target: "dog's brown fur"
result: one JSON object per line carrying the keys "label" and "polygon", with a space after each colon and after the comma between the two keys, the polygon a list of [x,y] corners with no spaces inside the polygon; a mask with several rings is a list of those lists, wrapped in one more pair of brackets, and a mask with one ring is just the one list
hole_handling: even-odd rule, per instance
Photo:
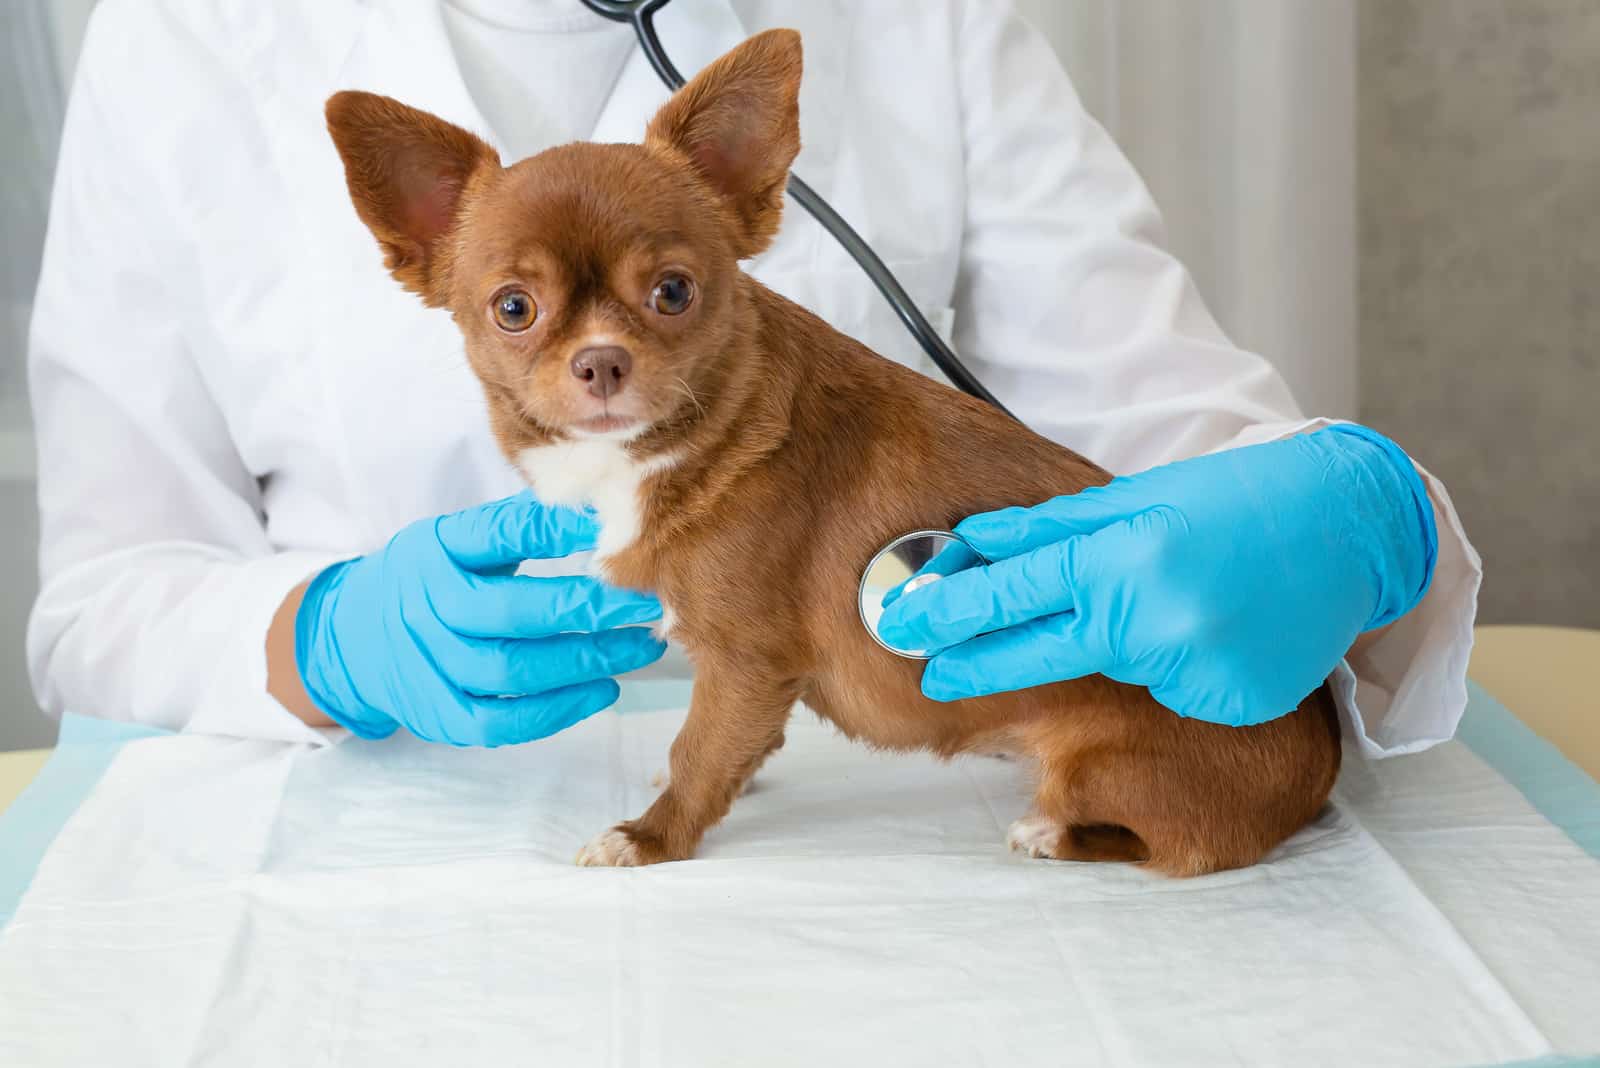
{"label": "dog's brown fur", "polygon": [[[764,249],[778,229],[784,177],[798,149],[799,36],[771,30],[732,50],[676,95],[651,122],[644,145],[567,145],[504,170],[490,146],[441,120],[372,94],[338,93],[326,109],[357,211],[379,239],[395,277],[431,304],[451,309],[485,389],[493,428],[508,457],[579,436],[575,421],[615,411],[649,425],[625,447],[632,458],[677,457],[641,484],[640,535],[604,563],[609,580],[657,592],[676,614],[674,630],[698,666],[691,710],[670,754],[671,781],[649,810],[584,851],[585,863],[638,864],[688,858],[782,737],[793,704],[800,699],[851,737],[884,748],[953,754],[1011,748],[1039,764],[1032,851],[1061,859],[1141,861],[1165,874],[1194,875],[1253,863],[1314,816],[1326,800],[1340,764],[1337,720],[1325,689],[1284,718],[1239,729],[1176,717],[1141,690],[1097,677],[942,705],[920,695],[921,664],[892,656],[871,642],[857,618],[856,582],[871,554],[895,534],[951,524],[974,512],[1045,499],[1108,481],[1108,473],[976,401],[880,357],[740,272],[736,261]],[[617,397],[597,403],[568,368],[574,353],[599,338],[628,348],[634,366]],[[505,333],[486,310],[507,283],[527,289],[540,311],[525,334]],[[648,294],[667,268],[693,279],[696,299],[682,315],[657,314]]]}

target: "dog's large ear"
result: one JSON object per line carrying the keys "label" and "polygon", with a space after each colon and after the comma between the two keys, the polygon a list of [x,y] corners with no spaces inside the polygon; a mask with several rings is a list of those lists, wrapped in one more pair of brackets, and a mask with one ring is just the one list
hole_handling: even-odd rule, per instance
{"label": "dog's large ear", "polygon": [[738,225],[737,254],[741,259],[761,252],[775,236],[781,220],[783,192],[788,171],[799,149],[798,95],[802,69],[802,51],[799,33],[779,28],[756,35],[713,62],[670,99],[649,123],[645,144],[681,154],[727,202]]}
{"label": "dog's large ear", "polygon": [[493,148],[476,136],[437,117],[384,96],[354,91],[341,91],[328,99],[325,110],[328,130],[342,158],[349,192],[358,214],[382,246],[387,267],[401,284],[435,307],[447,304],[448,238],[457,223],[462,196],[475,175],[487,168],[499,168],[499,159]]}

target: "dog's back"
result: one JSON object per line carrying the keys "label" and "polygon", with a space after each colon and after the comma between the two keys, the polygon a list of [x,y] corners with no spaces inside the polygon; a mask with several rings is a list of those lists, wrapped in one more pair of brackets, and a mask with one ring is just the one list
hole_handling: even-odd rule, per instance
{"label": "dog's back", "polygon": [[877,646],[859,624],[855,600],[858,579],[871,555],[892,536],[920,528],[947,528],[972,513],[1019,503],[1034,503],[1109,481],[1107,472],[986,405],[877,356],[792,303],[759,289],[764,350],[802,364],[787,442],[767,467],[767,477],[790,486],[752,498],[768,505],[743,512],[752,529],[805,531],[805,536],[765,563],[802,570],[783,589],[804,637],[796,644],[810,654],[805,702],[851,736],[879,746],[941,752],[1016,750],[1039,762],[1038,815],[1013,831],[1013,844],[1039,854],[1074,859],[1137,859],[1162,872],[1188,875],[1251,864],[1317,814],[1332,788],[1340,758],[1337,718],[1325,688],[1312,693],[1295,712],[1259,726],[1235,728],[1179,717],[1139,689],[1098,676],[974,700],[934,703],[920,694],[921,663],[892,656]]}

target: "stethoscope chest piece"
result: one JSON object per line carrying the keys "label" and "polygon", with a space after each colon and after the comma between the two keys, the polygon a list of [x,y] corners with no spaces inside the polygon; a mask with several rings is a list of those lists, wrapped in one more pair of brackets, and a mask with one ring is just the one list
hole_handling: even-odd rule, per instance
{"label": "stethoscope chest piece", "polygon": [[990,562],[958,535],[949,530],[918,530],[898,536],[882,547],[871,559],[861,575],[858,588],[858,609],[863,626],[874,641],[885,650],[908,659],[927,660],[932,655],[930,651],[900,649],[886,642],[879,633],[878,623],[886,607],[900,596],[933,583],[948,575]]}

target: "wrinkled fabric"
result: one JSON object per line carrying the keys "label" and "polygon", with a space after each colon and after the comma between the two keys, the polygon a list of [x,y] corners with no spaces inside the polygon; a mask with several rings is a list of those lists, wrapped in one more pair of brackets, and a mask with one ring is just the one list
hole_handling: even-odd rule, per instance
{"label": "wrinkled fabric", "polygon": [[1332,807],[1258,867],[1191,880],[1170,881],[1127,866],[1032,862],[1004,849],[1005,826],[1027,808],[1026,774],[1009,761],[872,754],[798,713],[781,749],[691,861],[643,869],[577,869],[572,856],[586,839],[647,805],[683,713],[601,714],[537,746],[459,751],[406,738],[333,748],[183,735],[130,743],[57,839],[0,943],[0,1063],[23,1065],[547,1064],[556,1065],[1216,1065],[1445,1066],[1490,1064],[1600,1048],[1593,993],[1600,942],[1600,866],[1459,742],[1402,761],[1348,761]]}

